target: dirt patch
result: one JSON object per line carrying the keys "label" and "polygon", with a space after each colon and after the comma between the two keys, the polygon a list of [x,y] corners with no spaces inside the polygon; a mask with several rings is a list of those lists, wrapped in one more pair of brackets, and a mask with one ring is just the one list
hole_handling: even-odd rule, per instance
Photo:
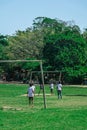
{"label": "dirt patch", "polygon": [[[69,85],[69,86],[71,86],[71,87],[82,87],[82,88],[87,88],[87,85]],[[68,85],[67,85],[68,86]]]}
{"label": "dirt patch", "polygon": [[21,108],[16,108],[9,106],[4,106],[0,108],[2,110],[11,110],[15,111],[18,110],[16,111],[24,110]]}
{"label": "dirt patch", "polygon": [[[35,96],[42,96],[44,94],[35,94]],[[47,93],[44,95],[48,96],[52,94]],[[23,96],[27,96],[27,94],[22,94],[24,95],[20,95]]]}

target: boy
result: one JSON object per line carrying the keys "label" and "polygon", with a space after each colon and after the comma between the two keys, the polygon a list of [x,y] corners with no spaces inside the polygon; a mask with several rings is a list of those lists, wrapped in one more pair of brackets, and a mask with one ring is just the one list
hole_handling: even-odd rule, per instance
{"label": "boy", "polygon": [[59,82],[57,85],[58,98],[58,99],[61,98],[62,100],[62,85],[60,81]]}
{"label": "boy", "polygon": [[27,92],[27,95],[29,99],[29,104],[32,104],[33,106],[34,94],[34,89],[35,89],[32,83],[31,82]]}

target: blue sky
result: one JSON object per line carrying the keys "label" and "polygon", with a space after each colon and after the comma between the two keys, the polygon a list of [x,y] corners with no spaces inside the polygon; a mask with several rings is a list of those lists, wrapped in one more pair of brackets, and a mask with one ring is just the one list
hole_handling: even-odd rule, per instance
{"label": "blue sky", "polygon": [[74,21],[76,25],[78,25],[82,31],[85,28],[87,28],[87,0],[0,0],[0,34],[7,35],[11,35],[15,34],[16,31],[19,30],[23,31],[24,30],[27,28],[32,26],[33,20],[37,17],[41,16],[43,17],[56,18],[60,20],[67,21]]}

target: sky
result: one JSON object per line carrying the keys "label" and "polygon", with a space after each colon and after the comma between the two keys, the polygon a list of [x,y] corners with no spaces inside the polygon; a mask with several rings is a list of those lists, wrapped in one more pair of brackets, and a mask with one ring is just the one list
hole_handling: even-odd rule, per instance
{"label": "sky", "polygon": [[0,34],[5,35],[14,35],[18,30],[23,31],[27,29],[27,28],[32,26],[33,22],[33,20],[37,17],[47,17],[49,18],[62,20],[66,22],[69,21],[74,21],[74,24],[79,26],[81,30],[85,30],[83,29],[87,28],[87,0],[0,0]]}

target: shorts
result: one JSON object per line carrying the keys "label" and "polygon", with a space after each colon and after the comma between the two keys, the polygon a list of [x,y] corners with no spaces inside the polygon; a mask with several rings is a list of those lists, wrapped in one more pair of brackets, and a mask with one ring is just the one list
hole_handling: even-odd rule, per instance
{"label": "shorts", "polygon": [[28,99],[33,101],[33,97],[28,97],[30,98]]}

